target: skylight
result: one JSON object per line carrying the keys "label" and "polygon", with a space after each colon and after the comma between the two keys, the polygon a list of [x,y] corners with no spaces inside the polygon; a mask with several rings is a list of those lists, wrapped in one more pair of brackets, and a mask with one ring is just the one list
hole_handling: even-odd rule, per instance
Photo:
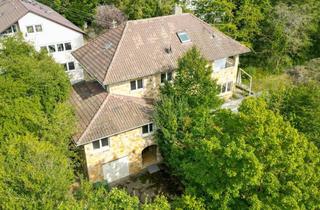
{"label": "skylight", "polygon": [[188,36],[187,32],[178,32],[177,34],[179,38],[181,43],[186,43],[191,41],[189,35]]}

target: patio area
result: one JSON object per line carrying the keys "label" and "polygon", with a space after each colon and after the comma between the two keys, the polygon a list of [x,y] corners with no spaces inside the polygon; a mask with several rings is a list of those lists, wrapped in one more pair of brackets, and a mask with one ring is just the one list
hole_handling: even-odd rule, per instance
{"label": "patio area", "polygon": [[142,203],[147,200],[151,200],[158,195],[165,195],[169,200],[173,199],[176,195],[181,195],[183,191],[183,187],[179,180],[175,177],[170,174],[170,172],[166,166],[162,164],[158,164],[160,170],[156,172],[151,174],[146,170],[139,174],[131,176],[112,186],[112,187],[116,187],[124,189],[129,193],[138,197]]}

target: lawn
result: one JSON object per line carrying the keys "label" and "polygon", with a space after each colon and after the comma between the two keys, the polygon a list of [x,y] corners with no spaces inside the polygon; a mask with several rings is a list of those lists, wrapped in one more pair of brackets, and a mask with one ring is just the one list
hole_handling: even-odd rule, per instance
{"label": "lawn", "polygon": [[286,86],[291,85],[293,82],[292,78],[286,73],[285,72],[277,74],[272,74],[262,69],[253,68],[249,68],[245,70],[249,72],[253,77],[253,83],[252,88],[255,93],[264,92],[264,91],[281,89],[282,88]]}

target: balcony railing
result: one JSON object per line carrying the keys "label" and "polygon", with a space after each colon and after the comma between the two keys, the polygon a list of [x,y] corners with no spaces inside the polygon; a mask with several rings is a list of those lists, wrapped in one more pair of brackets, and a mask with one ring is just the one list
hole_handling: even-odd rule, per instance
{"label": "balcony railing", "polygon": [[[240,67],[238,73],[237,77],[236,86],[240,89],[245,91],[248,92],[249,95],[254,95],[253,91],[252,90],[252,80],[253,80],[252,76],[242,69]],[[245,80],[246,82],[246,84],[242,81]]]}

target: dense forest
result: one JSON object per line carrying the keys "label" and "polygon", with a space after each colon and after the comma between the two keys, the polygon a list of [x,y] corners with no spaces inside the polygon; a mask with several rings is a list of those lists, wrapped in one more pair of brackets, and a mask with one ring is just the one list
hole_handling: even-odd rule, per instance
{"label": "dense forest", "polygon": [[210,24],[249,47],[252,52],[241,59],[241,67],[258,77],[263,71],[263,78],[286,75],[285,85],[269,89],[265,85],[261,97],[250,97],[244,100],[237,113],[220,109],[222,101],[218,96],[218,85],[210,78],[211,70],[207,62],[195,47],[180,58],[175,83],[166,83],[161,89],[159,99],[156,104],[154,118],[158,129],[155,135],[165,162],[175,176],[179,177],[185,188],[183,195],[170,200],[161,194],[149,202],[141,203],[137,197],[119,189],[110,189],[103,184],[94,185],[88,182],[78,170],[79,166],[77,152],[70,143],[75,123],[73,111],[68,101],[71,86],[62,66],[58,65],[46,52],[37,52],[20,37],[0,39],[0,209],[162,209],[320,209],[320,65],[320,0],[202,0],[194,1],[194,11],[188,10],[184,1],[170,0],[38,0],[53,8],[79,26],[96,27],[98,22],[106,22],[95,15],[97,6],[105,4],[114,6],[128,19],[138,19],[171,14],[175,4],[179,3],[186,12],[192,12]]}

